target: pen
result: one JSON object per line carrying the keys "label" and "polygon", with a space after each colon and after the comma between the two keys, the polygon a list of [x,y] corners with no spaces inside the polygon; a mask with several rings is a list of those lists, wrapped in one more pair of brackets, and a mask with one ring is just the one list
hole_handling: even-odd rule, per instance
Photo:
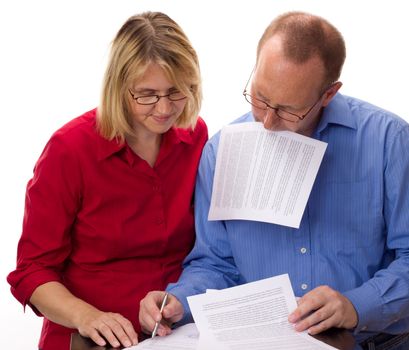
{"label": "pen", "polygon": [[[162,314],[164,308],[167,302],[168,297],[168,293],[166,292],[162,301],[162,303],[160,309],[160,313]],[[153,339],[156,335],[160,322],[156,322],[152,333],[152,337]]]}

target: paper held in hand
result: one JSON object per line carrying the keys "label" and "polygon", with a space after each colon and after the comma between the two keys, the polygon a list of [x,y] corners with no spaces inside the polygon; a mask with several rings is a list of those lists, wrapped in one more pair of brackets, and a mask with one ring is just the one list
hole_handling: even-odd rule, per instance
{"label": "paper held in hand", "polygon": [[261,123],[255,122],[228,125],[222,129],[217,155],[210,210],[208,220],[228,220],[237,219],[267,222],[298,228],[309,196],[326,148],[326,143],[296,133],[285,131],[276,132],[265,129]]}
{"label": "paper held in hand", "polygon": [[288,275],[286,274],[218,291],[211,291],[187,298],[196,325],[200,335],[196,350],[248,350],[252,349],[263,350],[282,349],[301,350],[336,349],[312,337],[305,332],[296,332],[293,327],[288,321],[288,316],[297,306]]}
{"label": "paper held in hand", "polygon": [[221,290],[209,290],[204,294],[188,297],[189,305],[196,323],[187,325],[174,329],[169,336],[151,338],[127,349],[166,350],[256,350],[322,350],[336,349],[310,336],[305,332],[296,332],[288,321],[288,316],[297,306],[288,275],[286,274]]}

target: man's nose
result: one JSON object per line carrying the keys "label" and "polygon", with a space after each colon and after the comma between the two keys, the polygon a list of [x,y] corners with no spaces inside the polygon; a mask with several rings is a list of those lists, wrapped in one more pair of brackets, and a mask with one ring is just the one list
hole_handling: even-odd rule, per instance
{"label": "man's nose", "polygon": [[276,110],[275,110],[271,108],[267,108],[266,112],[264,117],[263,124],[266,129],[270,129],[272,128],[274,124],[276,124],[279,118],[276,113]]}

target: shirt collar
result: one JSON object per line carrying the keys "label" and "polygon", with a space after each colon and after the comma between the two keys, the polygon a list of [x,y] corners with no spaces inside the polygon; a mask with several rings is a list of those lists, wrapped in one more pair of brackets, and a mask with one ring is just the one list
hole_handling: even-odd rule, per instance
{"label": "shirt collar", "polygon": [[316,130],[320,134],[330,124],[336,124],[344,126],[353,129],[357,129],[357,121],[354,119],[349,106],[345,98],[339,93],[337,93],[330,102],[323,110],[321,119]]}
{"label": "shirt collar", "polygon": [[165,132],[165,138],[171,139],[172,143],[179,143],[181,142],[189,144],[193,144],[193,139],[192,137],[193,131],[191,128],[187,129],[177,128],[172,127],[166,134]]}
{"label": "shirt collar", "polygon": [[98,161],[100,161],[107,158],[116,153],[122,150],[127,146],[124,142],[120,142],[118,139],[108,140],[99,135],[98,150]]}
{"label": "shirt collar", "polygon": [[[192,136],[193,130],[191,129],[187,129],[175,128],[173,127],[163,135],[162,145],[165,147],[183,142],[189,144],[193,144],[193,140]],[[109,157],[114,154],[119,152],[126,148],[126,143],[121,143],[118,139],[108,140],[99,135],[98,150],[98,162]]]}

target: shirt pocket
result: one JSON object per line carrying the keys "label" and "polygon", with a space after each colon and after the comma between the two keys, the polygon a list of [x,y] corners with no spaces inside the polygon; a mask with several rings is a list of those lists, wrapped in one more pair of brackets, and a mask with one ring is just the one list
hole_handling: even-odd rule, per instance
{"label": "shirt pocket", "polygon": [[361,181],[337,183],[335,182],[327,183],[320,187],[320,191],[316,193],[313,203],[317,203],[311,211],[311,222],[317,225],[317,233],[323,240],[329,244],[334,244],[341,247],[357,248],[362,247],[374,247],[384,243],[384,238],[385,226],[384,222],[381,197],[382,189],[378,187],[371,181]]}

